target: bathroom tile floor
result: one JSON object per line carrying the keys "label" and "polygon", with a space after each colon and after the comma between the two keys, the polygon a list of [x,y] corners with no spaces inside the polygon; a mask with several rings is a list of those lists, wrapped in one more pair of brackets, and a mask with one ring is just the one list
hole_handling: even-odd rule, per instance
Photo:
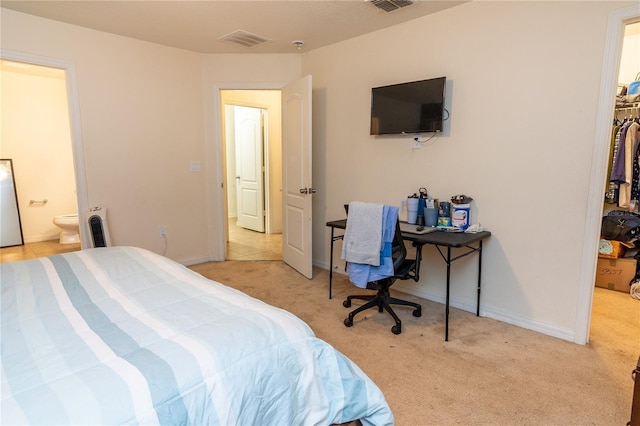
{"label": "bathroom tile floor", "polygon": [[[234,218],[229,220],[229,234],[230,240],[227,244],[227,260],[282,260],[282,234],[265,234],[238,227]],[[68,244],[61,244],[57,240],[29,243],[19,246],[0,248],[0,263],[31,259],[80,250],[80,243]]]}
{"label": "bathroom tile floor", "polygon": [[0,263],[10,262],[30,259],[48,256],[63,253],[81,250],[80,243],[62,244],[61,245],[57,239],[46,241],[29,243],[19,246],[0,248]]}
{"label": "bathroom tile floor", "polygon": [[226,260],[282,260],[282,234],[266,234],[242,228],[237,226],[235,218],[229,218],[229,240],[227,243],[227,251]]}

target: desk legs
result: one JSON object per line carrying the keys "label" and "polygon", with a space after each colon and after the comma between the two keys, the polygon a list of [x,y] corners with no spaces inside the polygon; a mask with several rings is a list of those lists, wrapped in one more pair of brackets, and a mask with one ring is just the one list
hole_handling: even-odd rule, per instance
{"label": "desk legs", "polygon": [[447,266],[446,277],[446,300],[445,323],[445,341],[448,341],[449,321],[450,292],[450,284],[451,262],[451,247],[447,247],[447,257],[446,262]]}
{"label": "desk legs", "polygon": [[482,254],[482,240],[479,241],[478,258],[478,273],[477,294],[477,308],[476,315],[479,316],[480,301],[481,289],[481,276]]}
{"label": "desk legs", "polygon": [[446,289],[445,312],[445,341],[448,341],[450,302],[450,290],[451,268],[451,263],[460,258],[476,252],[478,253],[478,270],[477,293],[477,302],[476,315],[479,316],[481,285],[481,275],[482,253],[482,239],[479,242],[478,248],[474,248],[470,246],[466,246],[468,251],[451,259],[451,247],[447,246],[447,252],[445,256],[440,246],[436,245],[436,247],[447,266],[446,275]]}
{"label": "desk legs", "polygon": [[330,254],[330,266],[329,287],[329,299],[333,298],[332,297],[332,284],[333,264],[334,242],[334,227],[331,227],[331,233]]}

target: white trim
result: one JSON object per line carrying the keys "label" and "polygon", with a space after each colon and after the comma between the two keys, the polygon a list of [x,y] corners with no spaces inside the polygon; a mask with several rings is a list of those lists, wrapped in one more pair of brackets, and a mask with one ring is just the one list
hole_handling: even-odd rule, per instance
{"label": "white trim", "polygon": [[76,68],[74,63],[64,60],[53,58],[0,49],[0,58],[20,62],[55,68],[64,69],[65,73],[70,123],[70,132],[75,172],[76,193],[79,221],[80,225],[79,230],[82,248],[90,247],[89,234],[87,227],[88,205],[88,199],[83,144],[82,137]]}
{"label": "white trim", "polygon": [[[481,304],[480,309],[480,317],[485,317],[526,329],[538,332],[565,340],[572,341],[575,339],[575,335],[571,330],[561,329],[542,323],[489,307],[489,309]],[[404,282],[398,282],[394,287],[398,291],[428,300],[444,305],[446,302],[444,294],[429,291],[419,284],[406,281]],[[452,297],[450,299],[450,307],[458,309],[475,315],[476,311],[476,302]]]}
{"label": "white trim", "polygon": [[[555,327],[551,327],[547,324],[534,321],[495,309],[483,307],[481,303],[480,312],[480,316],[492,319],[522,328],[530,330],[568,341],[575,341],[576,337],[572,331]],[[419,284],[406,281],[395,283],[394,288],[400,292],[427,300],[442,304],[442,312],[444,316],[445,295],[439,293],[427,291],[424,287]],[[476,311],[476,304],[467,300],[451,297],[449,306],[475,315]],[[314,263],[314,266],[327,270],[330,268],[326,263]],[[343,269],[337,268],[332,273],[347,276]]]}
{"label": "white trim", "polygon": [[597,256],[597,247],[600,234],[601,220],[603,208],[603,197],[609,151],[611,124],[613,118],[619,66],[624,35],[624,27],[627,22],[640,17],[640,6],[637,5],[611,12],[609,16],[607,30],[601,77],[599,101],[596,122],[595,137],[592,156],[593,160],[591,169],[582,254],[575,325],[574,342],[580,344],[588,344]]}

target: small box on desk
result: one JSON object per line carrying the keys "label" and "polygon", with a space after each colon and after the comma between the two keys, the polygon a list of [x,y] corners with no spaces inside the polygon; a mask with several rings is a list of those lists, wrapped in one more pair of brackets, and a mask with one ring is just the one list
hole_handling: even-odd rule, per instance
{"label": "small box on desk", "polygon": [[623,292],[629,293],[631,280],[635,277],[636,271],[636,260],[632,258],[612,258],[598,257],[595,281],[595,286]]}

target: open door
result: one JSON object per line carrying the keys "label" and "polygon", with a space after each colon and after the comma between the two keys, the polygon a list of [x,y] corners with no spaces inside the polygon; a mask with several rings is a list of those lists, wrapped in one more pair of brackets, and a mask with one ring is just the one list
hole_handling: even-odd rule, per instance
{"label": "open door", "polygon": [[264,188],[263,143],[263,114],[262,109],[242,106],[235,106],[235,135],[237,210],[237,226],[259,232],[264,232]]}
{"label": "open door", "polygon": [[307,76],[290,84],[282,90],[283,140],[283,261],[308,278],[312,279],[312,194],[316,191],[312,186],[312,98],[311,94],[312,82],[311,76]]}

